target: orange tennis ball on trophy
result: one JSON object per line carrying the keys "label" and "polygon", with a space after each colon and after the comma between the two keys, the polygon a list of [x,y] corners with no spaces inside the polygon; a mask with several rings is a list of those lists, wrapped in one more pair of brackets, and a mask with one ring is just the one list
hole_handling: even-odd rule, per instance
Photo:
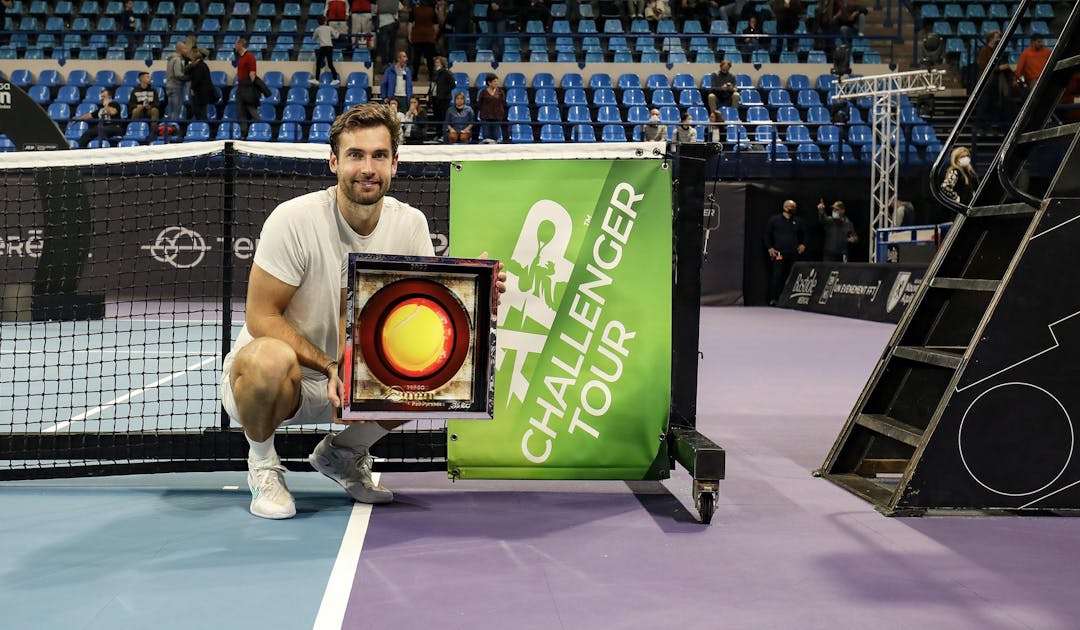
{"label": "orange tennis ball on trophy", "polygon": [[439,303],[425,297],[414,297],[405,300],[394,306],[385,318],[382,328],[380,341],[383,355],[395,371],[412,378],[423,378],[432,375],[445,365],[453,351],[455,336],[453,324],[449,315]]}

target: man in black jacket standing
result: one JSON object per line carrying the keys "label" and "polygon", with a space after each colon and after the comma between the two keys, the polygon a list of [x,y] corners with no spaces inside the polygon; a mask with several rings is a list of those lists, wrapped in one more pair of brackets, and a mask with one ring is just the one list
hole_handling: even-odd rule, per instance
{"label": "man in black jacket standing", "polygon": [[769,306],[775,305],[794,262],[806,249],[806,231],[802,220],[795,215],[797,204],[791,199],[783,201],[782,212],[770,218],[764,236],[764,240],[770,260]]}

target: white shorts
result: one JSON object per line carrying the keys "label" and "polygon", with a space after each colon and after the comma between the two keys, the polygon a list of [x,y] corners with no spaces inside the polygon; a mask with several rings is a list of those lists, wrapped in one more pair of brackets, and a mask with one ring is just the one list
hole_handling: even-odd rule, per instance
{"label": "white shorts", "polygon": [[[327,396],[327,378],[312,378],[304,377],[301,381],[301,400],[298,410],[293,416],[285,420],[280,426],[308,424],[327,424],[332,423],[332,406]],[[235,353],[235,349],[224,358],[220,388],[221,400],[226,411],[233,420],[240,422],[239,416],[232,388],[230,375]]]}

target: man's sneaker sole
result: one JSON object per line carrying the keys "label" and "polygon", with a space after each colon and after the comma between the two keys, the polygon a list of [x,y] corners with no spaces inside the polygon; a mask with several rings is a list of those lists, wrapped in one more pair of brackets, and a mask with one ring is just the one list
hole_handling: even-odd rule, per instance
{"label": "man's sneaker sole", "polygon": [[358,496],[341,480],[325,471],[326,466],[320,466],[317,455],[313,453],[309,456],[308,461],[314,469],[333,481],[343,488],[355,501],[367,504],[385,504],[393,502],[394,498],[392,491],[386,490],[386,494],[376,493],[372,496],[371,491],[361,485],[362,496]]}

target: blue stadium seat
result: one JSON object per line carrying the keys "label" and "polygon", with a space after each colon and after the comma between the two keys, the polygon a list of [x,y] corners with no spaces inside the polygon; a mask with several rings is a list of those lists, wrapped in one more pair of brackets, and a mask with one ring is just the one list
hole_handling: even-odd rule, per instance
{"label": "blue stadium seat", "polygon": [[568,73],[563,75],[560,81],[560,86],[563,90],[574,88],[584,88],[584,82],[582,76],[577,73]]}
{"label": "blue stadium seat", "polygon": [[784,89],[773,89],[768,92],[768,98],[767,103],[770,108],[775,108],[792,105],[789,92]]}
{"label": "blue stadium seat", "polygon": [[206,141],[210,140],[210,128],[209,123],[201,121],[197,121],[189,124],[183,139],[184,142],[193,142]]}
{"label": "blue stadium seat", "polygon": [[641,82],[640,77],[636,74],[626,73],[618,76],[617,86],[620,90],[624,90],[633,88],[640,89],[641,87]]}
{"label": "blue stadium seat", "polygon": [[65,122],[71,118],[70,107],[67,103],[54,102],[48,106],[48,114],[51,119],[58,122]]}
{"label": "blue stadium seat", "polygon": [[534,74],[532,87],[535,89],[544,88],[555,88],[555,82],[552,73],[541,72]]}
{"label": "blue stadium seat", "polygon": [[242,139],[242,133],[240,123],[232,122],[223,122],[219,123],[215,139],[220,140],[238,140]]}
{"label": "blue stadium seat", "polygon": [[286,97],[286,104],[308,105],[309,101],[309,96],[307,87],[294,86],[289,88]]}
{"label": "blue stadium seat", "polygon": [[626,142],[627,140],[625,128],[621,125],[617,124],[608,124],[603,126],[601,134],[602,141],[607,142]]}
{"label": "blue stadium seat", "polygon": [[792,144],[798,144],[811,143],[813,142],[808,129],[805,125],[798,124],[789,126],[785,133],[785,142]]}
{"label": "blue stadium seat", "polygon": [[49,87],[44,85],[34,85],[29,90],[29,95],[32,100],[40,105],[47,105],[51,100],[51,95]]}
{"label": "blue stadium seat", "polygon": [[520,87],[515,87],[506,89],[506,98],[508,106],[521,105],[528,105],[529,101],[527,89]]}
{"label": "blue stadium seat", "polygon": [[336,87],[330,86],[321,86],[316,92],[314,104],[320,105],[324,104],[331,105],[338,105],[338,93]]}
{"label": "blue stadium seat", "polygon": [[851,163],[859,161],[857,156],[856,156],[852,147],[846,143],[838,143],[840,144],[830,145],[828,149],[828,161],[833,162]]}
{"label": "blue stadium seat", "polygon": [[666,89],[671,89],[671,84],[666,74],[653,73],[647,76],[645,85],[649,90]]}
{"label": "blue stadium seat", "polygon": [[591,123],[592,119],[591,112],[587,106],[579,105],[577,106],[572,106],[567,109],[566,121],[572,123]]}
{"label": "blue stadium seat", "polygon": [[759,106],[764,104],[759,92],[755,89],[741,89],[739,92],[741,100],[741,106],[745,107],[748,106]]}
{"label": "blue stadium seat", "polygon": [[613,87],[611,76],[605,72],[597,72],[590,76],[588,84],[590,89],[611,88]]}
{"label": "blue stadium seat", "polygon": [[314,122],[308,132],[308,143],[320,143],[325,144],[330,142],[330,123],[326,122]]}
{"label": "blue stadium seat", "polygon": [[112,87],[117,85],[117,75],[115,71],[111,70],[100,70],[96,72],[92,85],[93,86],[107,86]]}
{"label": "blue stadium seat", "polygon": [[37,79],[37,84],[46,86],[50,88],[54,88],[64,84],[58,70],[52,69],[47,69],[40,72]]}
{"label": "blue stadium seat", "polygon": [[768,110],[765,107],[758,105],[746,108],[746,122],[753,123],[767,122],[771,120]]}
{"label": "blue stadium seat", "polygon": [[701,94],[695,87],[691,89],[684,89],[679,92],[678,101],[679,106],[684,108],[704,106],[704,103]]}
{"label": "blue stadium seat", "polygon": [[591,125],[585,124],[578,124],[573,127],[571,131],[571,142],[585,142],[592,143],[596,142],[595,130]]}
{"label": "blue stadium seat", "polygon": [[789,106],[785,106],[777,109],[775,116],[775,120],[778,122],[787,123],[798,123],[802,122],[801,116],[799,112],[795,107]]}
{"label": "blue stadium seat", "polygon": [[933,127],[929,125],[915,125],[911,131],[911,141],[913,145],[925,147],[939,142]]}
{"label": "blue stadium seat", "polygon": [[290,122],[288,123],[282,123],[280,126],[277,137],[278,142],[296,143],[302,140],[302,128],[298,123]]}
{"label": "blue stadium seat", "polygon": [[832,120],[828,110],[822,106],[814,106],[816,107],[811,107],[807,110],[806,121],[810,123],[816,123],[821,124],[828,123]]}
{"label": "blue stadium seat", "polygon": [[628,88],[623,90],[621,99],[623,107],[644,106],[646,103],[644,92],[640,88]]}
{"label": "blue stadium seat", "polygon": [[512,105],[508,108],[507,121],[511,123],[528,123],[532,122],[530,111],[527,105]]}
{"label": "blue stadium seat", "polygon": [[587,98],[584,88],[568,88],[563,95],[563,104],[569,106],[581,106],[589,104]]}
{"label": "blue stadium seat", "polygon": [[514,72],[506,74],[503,85],[508,91],[515,88],[527,88],[528,86],[527,80],[524,74],[520,72]]}
{"label": "blue stadium seat", "polygon": [[138,121],[129,122],[122,139],[133,140],[139,143],[144,143],[149,139],[150,131],[149,124],[145,121]]}
{"label": "blue stadium seat", "polygon": [[862,124],[849,125],[848,132],[848,141],[853,145],[862,149],[872,144],[872,132],[869,126]]}
{"label": "blue stadium seat", "polygon": [[804,144],[799,144],[796,153],[796,159],[798,162],[813,163],[823,163],[824,159],[821,154],[818,145],[811,143],[806,143]]}
{"label": "blue stadium seat", "polygon": [[610,88],[598,88],[593,91],[593,105],[597,107],[609,106],[618,104],[614,90]]}
{"label": "blue stadium seat", "polygon": [[673,92],[667,88],[661,88],[653,91],[651,98],[652,107],[657,107],[674,106],[676,102]]}
{"label": "blue stadium seat", "polygon": [[525,124],[520,124],[512,124],[510,128],[510,134],[511,142],[515,144],[531,143],[534,142],[532,126]]}
{"label": "blue stadium seat", "polygon": [[259,105],[259,119],[267,121],[277,120],[277,111],[275,107],[272,103],[264,102]]}
{"label": "blue stadium seat", "polygon": [[535,91],[534,98],[534,103],[539,106],[554,106],[559,104],[557,93],[554,88],[540,88]]}
{"label": "blue stadium seat", "polygon": [[336,108],[332,105],[325,104],[315,105],[312,111],[311,118],[312,122],[333,122],[337,115]]}
{"label": "blue stadium seat", "polygon": [[543,106],[538,109],[537,116],[537,121],[543,123],[558,123],[562,122],[561,114],[558,108],[554,106]]}
{"label": "blue stadium seat", "polygon": [[557,124],[546,124],[541,127],[540,136],[540,141],[544,143],[561,143],[566,141],[564,131],[561,125]]}
{"label": "blue stadium seat", "polygon": [[762,90],[770,90],[779,89],[783,87],[780,77],[775,74],[763,74],[759,79],[757,87]]}
{"label": "blue stadium seat", "polygon": [[273,140],[271,127],[269,123],[260,121],[261,122],[255,122],[250,125],[248,132],[247,140],[252,141],[268,142]]}
{"label": "blue stadium seat", "polygon": [[344,99],[344,105],[346,108],[350,108],[356,105],[366,103],[368,102],[368,94],[367,89],[360,87],[347,88]]}
{"label": "blue stadium seat", "polygon": [[284,108],[282,114],[282,120],[288,122],[308,122],[307,118],[307,114],[303,105],[297,104],[287,104]]}
{"label": "blue stadium seat", "polygon": [[74,85],[63,85],[59,90],[56,97],[55,102],[71,105],[77,104],[83,100],[81,91],[79,87]]}
{"label": "blue stadium seat", "polygon": [[839,126],[830,124],[819,126],[817,133],[817,142],[821,145],[834,145],[840,142]]}

